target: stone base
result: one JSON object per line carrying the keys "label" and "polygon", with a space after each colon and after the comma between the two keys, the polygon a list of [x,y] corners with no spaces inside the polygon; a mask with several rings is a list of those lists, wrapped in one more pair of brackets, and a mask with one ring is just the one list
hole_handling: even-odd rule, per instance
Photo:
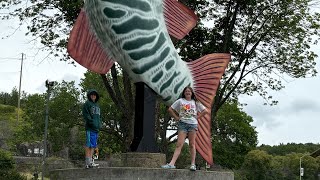
{"label": "stone base", "polygon": [[191,171],[187,169],[163,169],[157,168],[157,169],[133,167],[108,167],[110,168],[86,169],[67,169],[55,170],[50,172],[50,180],[72,180],[76,179],[81,180],[234,180],[234,176],[233,172],[223,171]]}
{"label": "stone base", "polygon": [[154,168],[158,168],[166,163],[166,159],[165,154],[157,153],[149,153],[135,152],[131,152],[129,153],[125,153],[121,154],[121,166],[124,167],[137,167]]}
{"label": "stone base", "polygon": [[165,154],[157,153],[137,152],[128,152],[130,153],[115,154],[110,157],[108,161],[108,166],[102,166],[105,167],[137,167],[154,168],[158,168],[166,163],[166,158]]}

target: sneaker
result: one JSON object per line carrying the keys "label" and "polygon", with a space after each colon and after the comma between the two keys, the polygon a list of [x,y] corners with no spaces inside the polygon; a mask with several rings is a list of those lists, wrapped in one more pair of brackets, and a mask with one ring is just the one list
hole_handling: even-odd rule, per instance
{"label": "sneaker", "polygon": [[89,167],[98,167],[100,165],[93,162],[91,163],[90,163]]}
{"label": "sneaker", "polygon": [[87,165],[85,165],[85,169],[93,168],[91,166]]}
{"label": "sneaker", "polygon": [[196,171],[196,165],[192,164],[190,167],[191,172],[192,171]]}
{"label": "sneaker", "polygon": [[161,168],[166,169],[173,169],[177,168],[173,165],[167,164],[162,166],[161,167]]}

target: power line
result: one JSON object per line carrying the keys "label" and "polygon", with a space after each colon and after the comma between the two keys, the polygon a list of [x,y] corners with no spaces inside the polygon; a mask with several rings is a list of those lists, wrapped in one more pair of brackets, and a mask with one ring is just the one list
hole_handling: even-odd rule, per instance
{"label": "power line", "polygon": [[0,58],[0,62],[3,62],[15,60],[22,60],[18,58]]}

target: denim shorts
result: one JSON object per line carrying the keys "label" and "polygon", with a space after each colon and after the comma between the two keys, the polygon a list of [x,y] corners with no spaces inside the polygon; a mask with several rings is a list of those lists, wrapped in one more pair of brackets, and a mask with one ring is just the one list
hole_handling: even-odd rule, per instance
{"label": "denim shorts", "polygon": [[187,133],[193,131],[197,131],[198,129],[198,125],[196,124],[191,124],[185,123],[181,121],[179,121],[178,124],[178,131],[182,131]]}

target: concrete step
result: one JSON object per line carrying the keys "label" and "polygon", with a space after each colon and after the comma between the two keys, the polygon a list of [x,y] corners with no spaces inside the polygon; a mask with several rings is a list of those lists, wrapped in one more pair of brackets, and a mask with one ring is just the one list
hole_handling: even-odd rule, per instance
{"label": "concrete step", "polygon": [[85,169],[74,168],[72,169],[61,169],[50,171],[50,180],[75,180],[73,179],[81,180],[234,180],[234,176],[233,172],[227,171],[204,171],[200,170],[196,171],[191,171],[187,169],[170,169],[152,168],[130,167],[99,167],[101,168]]}

